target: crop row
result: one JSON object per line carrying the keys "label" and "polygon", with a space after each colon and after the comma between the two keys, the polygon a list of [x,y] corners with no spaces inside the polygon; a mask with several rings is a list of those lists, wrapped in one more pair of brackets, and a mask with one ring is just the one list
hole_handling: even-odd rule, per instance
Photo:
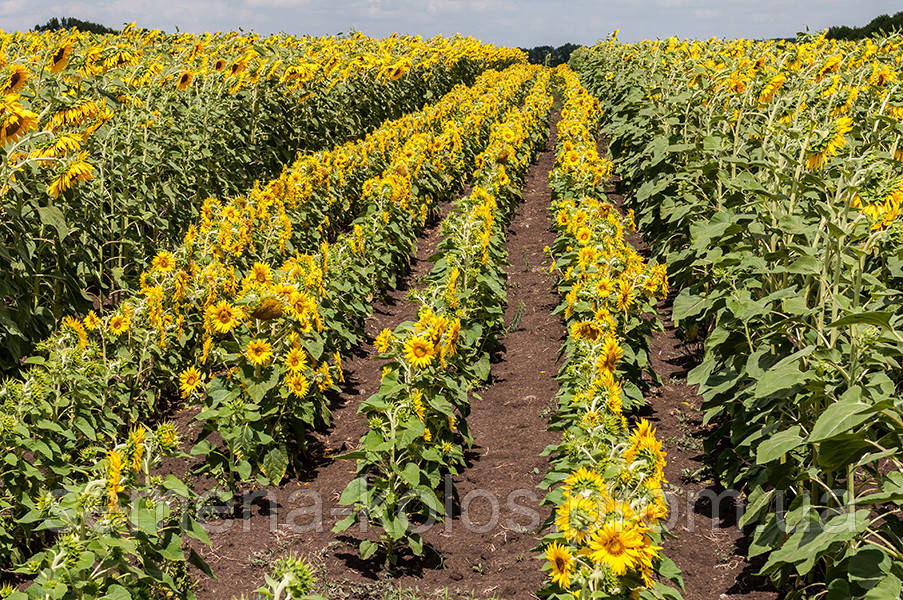
{"label": "crop row", "polygon": [[648,364],[648,337],[657,328],[656,301],[669,293],[665,266],[647,263],[625,240],[625,232],[632,228],[632,215],[625,219],[607,199],[604,191],[611,175],[612,163],[598,153],[596,138],[602,115],[598,101],[583,88],[576,75],[565,66],[556,69],[562,103],[555,167],[550,174],[557,237],[551,248],[562,303],[558,309],[568,325],[568,335],[561,352],[566,358],[559,374],[558,408],[549,427],[563,433],[561,442],[548,448],[552,465],[543,485],[553,487],[544,501],[555,506],[554,530],[543,538],[550,578],[542,594],[560,599],[586,598],[659,597],[675,593],[656,581],[655,573],[679,583],[680,579],[673,562],[659,554],[663,520],[669,514],[663,491],[665,454],[652,426],[644,419],[631,428],[624,411],[642,406],[643,372],[655,377]]}
{"label": "crop row", "polygon": [[458,83],[471,83],[485,68],[502,67],[520,60],[518,54],[461,38],[424,40],[395,36],[379,40],[357,34],[345,37],[307,38],[231,34],[178,35],[128,28],[122,34],[101,36],[73,31],[1,35],[0,77],[5,102],[0,107],[0,143],[4,151],[0,179],[3,213],[0,294],[0,369],[12,370],[67,312],[85,312],[93,303],[105,305],[116,290],[136,287],[137,277],[156,248],[174,243],[196,218],[203,199],[247,192],[256,180],[270,180],[300,151],[316,151],[357,137],[442,95]]}
{"label": "crop row", "polygon": [[[123,437],[128,425],[152,420],[159,401],[152,391],[179,388],[182,397],[200,404],[201,437],[190,453],[203,459],[199,470],[235,490],[242,481],[279,481],[290,467],[290,456],[302,457],[306,429],[329,418],[324,396],[342,376],[339,353],[353,346],[374,294],[394,283],[394,274],[407,264],[418,234],[440,200],[456,192],[501,114],[523,97],[525,84],[536,75],[534,68],[514,67],[503,72],[486,72],[472,88],[458,87],[435,105],[388,125],[362,142],[362,164],[338,162],[330,174],[314,172],[319,190],[302,171],[291,187],[282,182],[224,205],[208,204],[198,227],[192,228],[179,248],[158,253],[142,279],[142,295],[123,302],[111,316],[68,320],[44,346],[49,356],[35,359],[24,380],[4,385],[4,449],[10,470],[4,472],[4,524],[11,561],[21,560],[24,543],[54,542],[54,546],[30,560],[23,571],[37,575],[36,593],[100,596],[112,586],[176,588],[180,582],[171,571],[183,567],[182,534],[206,538],[190,512],[171,510],[162,498],[165,493],[195,497],[177,478],[152,475],[164,453],[176,451],[171,425],[162,424],[153,433],[137,424]],[[374,169],[378,172],[363,183],[362,213],[334,244],[324,242],[311,255],[288,250],[294,223],[330,197],[313,193]],[[46,528],[64,529],[62,534],[40,537]],[[67,489],[61,500],[48,495],[53,489]],[[128,493],[137,498],[127,512],[123,507]],[[167,443],[154,446],[147,441],[161,438]],[[216,432],[219,444],[206,439]]]}
{"label": "crop row", "polygon": [[749,555],[764,557],[762,569],[791,598],[899,598],[903,584],[903,478],[903,430],[900,310],[903,256],[901,119],[903,112],[898,68],[903,50],[898,36],[845,44],[812,36],[795,43],[735,41],[685,42],[674,40],[625,45],[606,42],[574,58],[581,77],[612,115],[608,132],[645,237],[668,265],[679,291],[673,313],[690,341],[705,340],[701,362],[688,377],[705,399],[705,422],[716,426],[707,446],[723,486],[743,492],[748,503],[740,525],[753,527]]}
{"label": "crop row", "polygon": [[362,519],[380,526],[384,532],[378,541],[362,540],[359,553],[366,560],[382,547],[388,562],[395,563],[400,548],[406,546],[416,555],[421,555],[424,541],[416,530],[423,522],[443,520],[447,498],[441,500],[444,478],[455,475],[465,466],[464,451],[472,442],[467,423],[472,389],[490,376],[490,356],[504,330],[506,229],[522,195],[522,185],[531,159],[546,138],[548,116],[552,103],[549,71],[539,73],[522,107],[511,108],[492,128],[487,148],[477,157],[472,192],[458,200],[440,227],[445,236],[431,260],[435,263],[423,288],[412,293],[419,304],[417,320],[383,330],[374,342],[379,358],[388,361],[384,366],[379,390],[361,405],[360,411],[367,415],[369,428],[358,448],[342,457],[357,460],[357,477],[349,483],[339,502],[352,506],[352,514],[336,525],[335,531],[343,531]]}

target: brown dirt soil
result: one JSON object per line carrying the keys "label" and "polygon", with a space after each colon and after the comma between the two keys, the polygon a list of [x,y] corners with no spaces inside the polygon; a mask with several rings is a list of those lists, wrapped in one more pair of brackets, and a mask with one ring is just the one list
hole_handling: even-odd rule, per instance
{"label": "brown dirt soil", "polygon": [[[668,456],[664,474],[669,483],[666,489],[671,510],[669,530],[675,538],[664,540],[662,552],[673,560],[681,571],[686,589],[683,593],[685,600],[775,600],[781,596],[766,579],[755,575],[760,565],[746,560],[747,538],[737,526],[737,520],[742,514],[743,499],[727,493],[711,480],[702,443],[709,431],[702,424],[702,398],[698,393],[698,386],[687,386],[687,373],[695,365],[700,348],[680,341],[671,317],[673,296],[657,306],[665,330],[655,333],[650,341],[650,361],[662,384],[654,384],[647,398],[648,403],[641,415],[653,424]],[[627,239],[637,250],[648,257],[648,247],[639,235],[633,234]],[[620,208],[623,204],[623,196],[613,191],[608,194],[611,202]]]}
{"label": "brown dirt soil", "polygon": [[[557,354],[564,335],[563,324],[551,313],[557,302],[544,266],[544,247],[554,240],[549,213],[550,193],[546,180],[554,162],[555,112],[549,143],[528,171],[523,203],[508,230],[508,303],[506,320],[511,328],[502,341],[505,347],[500,361],[492,366],[492,382],[473,398],[469,423],[474,440],[467,469],[455,480],[462,508],[447,521],[422,534],[427,545],[435,549],[420,560],[407,557],[390,573],[378,560],[360,561],[356,544],[366,536],[355,527],[337,536],[330,529],[349,509],[338,506],[339,495],[354,475],[354,463],[333,458],[337,454],[355,448],[367,422],[357,411],[358,404],[378,389],[381,367],[369,342],[358,355],[345,361],[347,386],[334,407],[332,427],[313,442],[310,471],[279,486],[254,491],[245,499],[244,517],[210,522],[211,547],[195,546],[216,572],[217,579],[202,578],[197,590],[199,600],[221,600],[247,594],[262,584],[271,561],[290,552],[306,556],[328,583],[328,598],[375,599],[398,587],[418,590],[418,598],[448,591],[448,598],[503,598],[507,600],[533,598],[543,580],[540,562],[530,550],[537,544],[538,530],[550,510],[539,507],[543,492],[537,488],[549,465],[540,452],[559,435],[547,431],[546,415],[556,395]],[[416,305],[406,300],[407,290],[433,267],[428,260],[440,238],[438,227],[431,228],[420,241],[410,274],[399,288],[379,303],[365,325],[366,334],[373,337],[382,329],[416,317]]]}

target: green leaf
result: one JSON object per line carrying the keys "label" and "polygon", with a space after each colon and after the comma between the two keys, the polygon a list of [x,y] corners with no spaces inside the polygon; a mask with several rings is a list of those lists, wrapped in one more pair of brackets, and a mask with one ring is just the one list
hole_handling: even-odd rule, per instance
{"label": "green leaf", "polygon": [[180,537],[176,535],[170,534],[166,543],[162,544],[160,548],[160,554],[167,560],[175,562],[180,562],[186,560],[182,548],[182,541]]}
{"label": "green leaf", "polygon": [[692,295],[683,291],[675,299],[673,305],[673,318],[675,323],[679,323],[685,319],[700,314],[707,306],[708,302],[706,298]]}
{"label": "green leaf", "polygon": [[407,543],[412,552],[416,556],[421,556],[423,552],[423,545],[422,538],[418,535],[414,534],[407,538]]}
{"label": "green leaf", "polygon": [[187,485],[170,473],[162,484],[165,488],[176,493],[184,498],[190,498],[190,492]]}
{"label": "green leaf", "polygon": [[288,467],[289,461],[287,446],[283,444],[270,449],[263,460],[262,469],[263,473],[274,485],[278,485],[285,475]]}
{"label": "green leaf", "polygon": [[37,211],[42,224],[54,227],[58,235],[59,241],[62,241],[68,234],[70,230],[67,224],[64,216],[61,210],[55,206],[49,206],[45,207],[38,207]]}
{"label": "green leaf", "polygon": [[402,538],[406,535],[409,523],[406,516],[402,511],[396,515],[386,515],[383,521],[383,525],[386,532],[391,536],[394,541]]}
{"label": "green leaf", "polygon": [[780,363],[768,371],[757,382],[754,394],[754,398],[762,398],[786,389],[788,389],[805,382],[807,378],[799,369],[798,365],[794,363],[780,364]]}
{"label": "green leaf", "polygon": [[332,530],[335,534],[346,530],[353,525],[356,521],[356,514],[352,514],[339,521],[335,524]]}
{"label": "green leaf", "polygon": [[272,389],[279,385],[280,381],[279,371],[274,368],[269,370],[266,376],[256,380],[246,381],[246,385],[249,396],[254,403],[259,403],[266,395]]}
{"label": "green leaf", "polygon": [[360,477],[350,481],[342,493],[339,502],[342,505],[350,505],[359,502],[365,502],[367,497],[367,482],[366,478]]}
{"label": "green leaf", "polygon": [[859,548],[849,561],[848,566],[848,573],[850,580],[855,581],[868,582],[876,584],[884,579],[890,569],[891,561],[889,557],[880,549],[873,546],[867,546]]}
{"label": "green leaf", "polygon": [[865,312],[855,313],[849,314],[827,325],[828,328],[842,327],[854,324],[867,324],[891,330],[890,320],[894,316],[894,312],[882,311],[867,311]]}
{"label": "green leaf", "polygon": [[490,361],[488,353],[483,353],[478,361],[474,365],[473,369],[476,377],[481,381],[485,381],[488,377],[490,372]]}
{"label": "green leaf", "polygon": [[885,578],[881,580],[878,584],[871,588],[864,597],[864,600],[886,600],[899,599],[901,596],[900,592],[903,587],[902,581],[892,574],[888,574]]}
{"label": "green leaf", "polygon": [[252,466],[247,460],[243,460],[236,466],[236,470],[242,480],[246,481],[250,479],[251,474],[252,470]]}
{"label": "green leaf", "polygon": [[367,540],[362,540],[359,545],[359,553],[362,560],[366,560],[373,556],[378,549],[379,545],[374,542]]}
{"label": "green leaf", "polygon": [[112,584],[107,590],[106,594],[102,600],[131,600],[132,597],[127,589],[117,584]]}
{"label": "green leaf", "polygon": [[847,432],[873,417],[869,414],[862,414],[871,407],[867,404],[856,401],[838,401],[827,407],[818,418],[808,438],[808,443],[816,443],[830,438],[839,434]]}
{"label": "green leaf", "polygon": [[685,588],[680,569],[677,566],[671,559],[666,556],[662,556],[656,571],[659,575],[678,585],[683,589]]}
{"label": "green leaf", "polygon": [[782,431],[780,431],[758,445],[756,458],[757,464],[764,464],[777,459],[802,444],[805,440],[799,435],[800,431],[800,426],[794,426],[790,428]]}
{"label": "green leaf", "polygon": [[409,486],[414,487],[418,485],[420,481],[420,470],[416,463],[412,462],[408,462],[405,466],[402,472],[402,476]]}
{"label": "green leaf", "polygon": [[189,550],[189,555],[187,562],[197,568],[202,572],[206,574],[210,577],[215,577],[212,569],[202,557],[193,549]]}
{"label": "green leaf", "polygon": [[792,263],[787,269],[788,272],[793,274],[812,275],[816,275],[822,272],[823,263],[811,256],[802,256]]}
{"label": "green leaf", "polygon": [[132,522],[138,529],[147,533],[153,536],[157,536],[157,511],[153,507],[148,507],[144,501],[139,501],[131,512],[130,518]]}

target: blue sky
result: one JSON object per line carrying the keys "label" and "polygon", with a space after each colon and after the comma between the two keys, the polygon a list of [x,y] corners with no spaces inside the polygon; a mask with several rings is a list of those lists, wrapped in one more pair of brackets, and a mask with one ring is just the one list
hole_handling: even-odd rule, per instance
{"label": "blue sky", "polygon": [[463,33],[486,41],[509,46],[558,45],[567,41],[589,45],[619,27],[624,41],[671,36],[706,38],[714,36],[759,38],[791,36],[803,29],[818,30],[834,24],[865,24],[876,15],[903,10],[902,3],[872,0],[760,0],[756,2],[733,0],[575,0],[566,2],[493,0],[53,0],[0,0],[0,29],[7,31],[29,29],[53,16],[72,16],[115,26],[134,21],[145,27],[187,31],[226,30],[241,28],[261,33],[328,34],[355,29],[377,37],[397,32],[427,35]]}

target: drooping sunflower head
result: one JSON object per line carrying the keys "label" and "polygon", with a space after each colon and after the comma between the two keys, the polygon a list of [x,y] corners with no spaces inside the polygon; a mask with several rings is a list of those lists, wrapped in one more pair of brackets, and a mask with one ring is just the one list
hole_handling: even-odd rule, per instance
{"label": "drooping sunflower head", "polygon": [[383,354],[390,351],[393,338],[393,331],[385,327],[376,338],[374,342],[374,347],[378,353]]}
{"label": "drooping sunflower head", "polygon": [[64,43],[55,50],[51,55],[48,62],[48,66],[52,74],[58,73],[64,69],[68,63],[72,48],[72,43]]}
{"label": "drooping sunflower head", "polygon": [[165,453],[171,452],[177,448],[179,443],[179,440],[176,428],[171,422],[165,422],[158,426],[154,437],[156,445]]}
{"label": "drooping sunflower head", "polygon": [[593,341],[601,337],[603,333],[602,330],[596,322],[592,320],[582,321],[573,324],[571,330],[571,335],[575,338]]}
{"label": "drooping sunflower head", "polygon": [[618,360],[623,357],[623,350],[615,337],[610,335],[606,338],[600,351],[596,363],[596,371],[614,373]]}
{"label": "drooping sunflower head", "polygon": [[184,90],[188,88],[191,84],[194,78],[194,73],[191,71],[184,71],[180,76],[177,82],[176,88],[180,90]]}
{"label": "drooping sunflower head", "polygon": [[598,517],[597,505],[593,500],[582,493],[566,496],[565,501],[557,508],[555,523],[557,528],[565,537],[569,541],[580,543],[591,535]]}
{"label": "drooping sunflower head", "polygon": [[30,71],[24,65],[12,64],[7,67],[6,80],[0,93],[5,94],[17,94],[26,84],[30,75]]}
{"label": "drooping sunflower head", "polygon": [[604,494],[608,492],[602,476],[594,470],[585,467],[581,467],[565,479],[562,486],[562,491],[567,495],[574,496],[579,495],[584,496],[590,494]]}

